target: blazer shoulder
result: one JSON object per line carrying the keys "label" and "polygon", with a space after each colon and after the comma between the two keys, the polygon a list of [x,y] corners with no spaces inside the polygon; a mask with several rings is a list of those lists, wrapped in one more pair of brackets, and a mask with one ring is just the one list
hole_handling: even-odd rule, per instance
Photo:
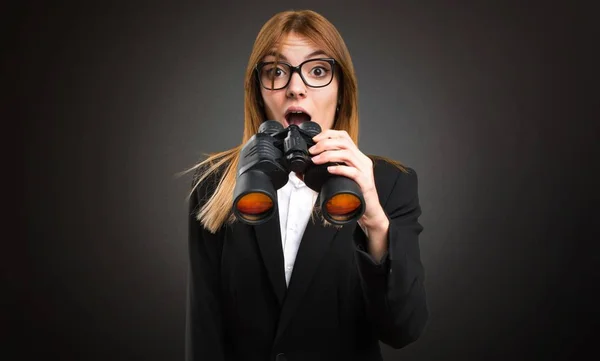
{"label": "blazer shoulder", "polygon": [[394,183],[397,180],[407,180],[412,178],[415,179],[417,178],[417,173],[415,169],[392,159],[375,155],[368,155],[373,161],[374,175],[376,179],[390,180],[391,178]]}
{"label": "blazer shoulder", "polygon": [[413,196],[417,192],[418,184],[418,176],[416,170],[411,167],[388,158],[370,155],[370,157],[373,161],[374,175],[375,181],[379,196],[384,205],[386,199],[390,197],[394,190],[401,190],[404,195],[409,197]]}

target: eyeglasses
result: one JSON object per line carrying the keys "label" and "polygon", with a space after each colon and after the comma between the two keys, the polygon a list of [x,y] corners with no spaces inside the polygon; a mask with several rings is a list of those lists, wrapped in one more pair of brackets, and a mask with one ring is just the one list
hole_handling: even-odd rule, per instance
{"label": "eyeglasses", "polygon": [[298,73],[306,86],[314,88],[319,88],[324,87],[330,84],[334,76],[335,60],[331,58],[308,59],[296,67],[284,62],[261,62],[256,65],[257,76],[262,86],[269,90],[277,90],[285,88],[289,83],[294,72]]}

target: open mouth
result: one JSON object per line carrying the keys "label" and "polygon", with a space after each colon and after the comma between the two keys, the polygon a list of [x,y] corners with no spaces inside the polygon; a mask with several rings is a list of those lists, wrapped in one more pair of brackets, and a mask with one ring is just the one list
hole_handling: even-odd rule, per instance
{"label": "open mouth", "polygon": [[311,116],[307,113],[301,110],[288,110],[285,115],[285,118],[288,124],[288,126],[293,124],[298,125],[299,125],[304,122],[310,121],[311,120]]}

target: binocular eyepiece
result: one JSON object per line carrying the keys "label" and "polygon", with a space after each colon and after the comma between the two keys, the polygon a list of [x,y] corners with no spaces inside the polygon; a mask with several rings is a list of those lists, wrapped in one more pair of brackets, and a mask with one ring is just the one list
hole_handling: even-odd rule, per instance
{"label": "binocular eyepiece", "polygon": [[306,185],[319,194],[319,205],[324,218],[332,224],[341,225],[357,220],[364,214],[365,208],[363,195],[358,184],[350,178],[329,173],[326,168],[334,163],[317,165],[312,162],[308,149],[316,143],[311,139],[322,131],[318,123],[308,121],[298,125],[292,124],[286,129],[278,121],[268,120],[261,124],[258,131],[242,148],[237,169],[234,197],[233,211],[238,220],[251,225],[260,224],[270,219],[277,209],[277,197],[276,190],[286,185],[290,171],[302,174]]}

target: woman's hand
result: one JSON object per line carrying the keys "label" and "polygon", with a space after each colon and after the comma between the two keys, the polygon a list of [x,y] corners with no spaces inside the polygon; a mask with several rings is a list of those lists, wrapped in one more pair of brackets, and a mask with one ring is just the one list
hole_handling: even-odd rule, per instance
{"label": "woman's hand", "polygon": [[380,203],[375,184],[373,170],[373,161],[359,150],[346,131],[326,130],[312,138],[316,144],[309,149],[314,164],[322,164],[330,162],[340,162],[346,164],[327,167],[331,174],[344,176],[352,179],[360,186],[365,202],[365,212],[358,222],[366,230],[369,240],[373,243],[381,243],[387,240],[386,236],[389,226],[389,221]]}

